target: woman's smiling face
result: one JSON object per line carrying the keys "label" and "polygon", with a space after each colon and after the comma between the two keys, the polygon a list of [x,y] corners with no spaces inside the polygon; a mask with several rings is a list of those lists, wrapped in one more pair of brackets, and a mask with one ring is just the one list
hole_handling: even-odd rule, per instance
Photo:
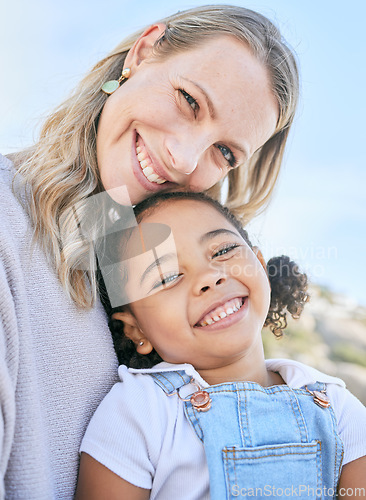
{"label": "woman's smiling face", "polygon": [[129,307],[140,338],[144,339],[143,354],[153,347],[165,361],[176,363],[190,363],[208,379],[207,372],[240,364],[244,358],[249,357],[251,363],[263,361],[261,330],[268,312],[270,297],[270,289],[267,276],[258,258],[231,223],[213,207],[205,202],[188,200],[170,200],[153,209],[152,213],[144,217],[142,223],[166,224],[170,227],[175,241],[176,257],[169,250],[160,252],[157,259],[152,253],[144,255],[133,267],[128,269],[127,295],[137,296],[143,288],[145,297],[134,302]]}
{"label": "woman's smiling face", "polygon": [[271,82],[266,68],[256,58],[245,44],[229,36],[221,36],[213,38],[193,49],[180,52],[164,58],[152,58],[151,53],[151,44],[161,33],[161,25],[157,25],[145,34],[126,57],[125,67],[131,67],[131,77],[107,99],[100,117],[97,134],[97,156],[101,179],[106,190],[126,184],[132,204],[136,204],[155,192],[162,190],[180,190],[203,191],[214,185],[227,174],[229,170],[247,161],[274,133],[278,117],[278,105],[271,89]]}

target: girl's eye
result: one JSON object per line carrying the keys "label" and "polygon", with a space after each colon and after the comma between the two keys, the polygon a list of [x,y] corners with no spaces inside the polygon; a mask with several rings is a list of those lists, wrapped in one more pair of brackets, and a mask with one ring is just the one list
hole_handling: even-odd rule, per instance
{"label": "girl's eye", "polygon": [[216,146],[220,151],[225,160],[229,163],[230,167],[233,168],[236,166],[237,162],[237,161],[234,155],[231,150],[227,147],[223,145],[216,145]]}
{"label": "girl's eye", "polygon": [[190,106],[194,112],[195,116],[196,115],[199,109],[199,106],[197,101],[189,94],[184,90],[183,89],[179,89],[179,91],[183,96]]}
{"label": "girl's eye", "polygon": [[222,248],[213,254],[212,258],[220,257],[221,256],[227,254],[240,246],[241,245],[235,244],[231,244]]}
{"label": "girl's eye", "polygon": [[180,279],[181,274],[177,273],[173,273],[173,274],[165,276],[158,281],[154,283],[152,289],[154,289],[158,288],[162,286],[166,287],[170,285],[175,282],[179,277]]}

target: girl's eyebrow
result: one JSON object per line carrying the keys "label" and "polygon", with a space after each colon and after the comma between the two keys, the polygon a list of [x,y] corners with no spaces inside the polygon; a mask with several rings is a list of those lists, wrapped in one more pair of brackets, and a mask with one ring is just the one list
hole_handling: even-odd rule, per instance
{"label": "girl's eyebrow", "polygon": [[235,232],[225,228],[221,228],[219,229],[213,230],[206,233],[200,237],[200,243],[203,243],[210,239],[211,239],[221,234],[227,234],[237,236],[235,237],[240,238],[239,234]]}

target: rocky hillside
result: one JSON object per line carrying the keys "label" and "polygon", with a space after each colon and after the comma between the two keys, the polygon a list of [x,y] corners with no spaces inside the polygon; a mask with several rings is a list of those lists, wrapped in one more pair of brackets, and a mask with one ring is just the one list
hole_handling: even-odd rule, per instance
{"label": "rocky hillside", "polygon": [[334,294],[325,288],[313,286],[310,291],[311,298],[299,320],[290,319],[284,337],[277,339],[266,328],[263,333],[266,358],[277,357],[291,358],[312,366],[326,373],[342,378],[346,383],[348,389],[366,405],[366,308],[358,305],[346,297]]}

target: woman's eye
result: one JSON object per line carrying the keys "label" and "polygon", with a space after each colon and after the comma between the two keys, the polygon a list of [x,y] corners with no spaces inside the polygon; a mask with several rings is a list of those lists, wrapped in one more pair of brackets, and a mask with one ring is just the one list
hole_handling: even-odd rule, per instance
{"label": "woman's eye", "polygon": [[180,92],[188,103],[196,115],[197,111],[198,113],[199,107],[198,102],[189,94],[184,90],[183,89],[179,89]]}
{"label": "woman's eye", "polygon": [[231,150],[227,147],[219,144],[220,145],[216,145],[216,146],[220,151],[225,160],[229,163],[230,167],[234,168],[236,165],[237,161],[234,155]]}
{"label": "woman's eye", "polygon": [[221,256],[227,254],[233,250],[239,247],[239,245],[237,244],[232,244],[222,248],[213,254],[212,258],[220,257]]}

